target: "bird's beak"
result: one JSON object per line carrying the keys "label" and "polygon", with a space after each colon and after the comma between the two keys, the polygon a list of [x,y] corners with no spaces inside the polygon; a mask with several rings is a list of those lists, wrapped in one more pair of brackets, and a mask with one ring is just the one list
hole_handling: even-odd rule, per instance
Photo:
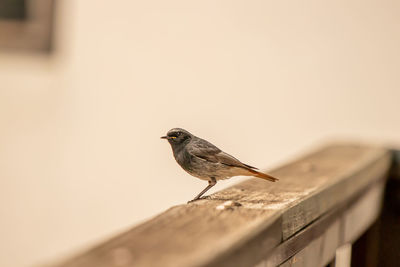
{"label": "bird's beak", "polygon": [[159,137],[162,139],[168,139],[168,136],[161,136],[163,137]]}

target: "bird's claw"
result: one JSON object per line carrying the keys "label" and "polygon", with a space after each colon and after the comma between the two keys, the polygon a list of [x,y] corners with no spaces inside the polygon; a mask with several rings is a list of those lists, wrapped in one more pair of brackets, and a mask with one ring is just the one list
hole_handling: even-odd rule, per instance
{"label": "bird's claw", "polygon": [[209,196],[204,196],[202,197],[193,199],[187,202],[187,204],[200,200],[211,199],[211,197]]}

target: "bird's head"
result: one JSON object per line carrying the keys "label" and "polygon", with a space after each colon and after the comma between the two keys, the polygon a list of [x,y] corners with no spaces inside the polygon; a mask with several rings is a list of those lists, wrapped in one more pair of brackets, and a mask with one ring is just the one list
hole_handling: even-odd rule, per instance
{"label": "bird's head", "polygon": [[183,129],[179,128],[174,128],[168,131],[166,136],[162,136],[161,138],[163,139],[167,139],[173,148],[174,147],[184,144],[190,141],[190,140],[193,136],[191,133]]}

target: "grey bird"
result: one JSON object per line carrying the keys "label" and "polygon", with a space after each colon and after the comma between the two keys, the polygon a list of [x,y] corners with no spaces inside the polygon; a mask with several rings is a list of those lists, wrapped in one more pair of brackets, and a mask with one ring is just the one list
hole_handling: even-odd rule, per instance
{"label": "grey bird", "polygon": [[273,182],[277,181],[278,179],[264,173],[257,171],[259,169],[243,163],[234,157],[224,152],[209,142],[196,136],[185,130],[180,128],[174,128],[169,130],[166,136],[160,138],[168,140],[172,148],[174,157],[179,165],[187,172],[193,176],[208,181],[208,186],[189,202],[197,200],[201,198],[203,194],[216,184],[218,180],[222,180],[241,175],[246,176],[252,176],[264,179]]}

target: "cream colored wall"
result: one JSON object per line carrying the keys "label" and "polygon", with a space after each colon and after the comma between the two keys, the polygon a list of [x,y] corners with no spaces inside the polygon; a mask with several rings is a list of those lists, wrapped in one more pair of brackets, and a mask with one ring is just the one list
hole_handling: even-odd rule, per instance
{"label": "cream colored wall", "polygon": [[[113,5],[108,1],[84,1],[70,0],[58,4],[57,52],[52,58],[0,53],[0,266],[30,266],[50,261],[69,254],[123,230],[173,205],[184,203],[206,186],[204,182],[191,177],[181,170],[174,161],[168,144],[158,138],[172,127],[183,127],[208,140],[247,163],[264,168],[271,168],[323,140],[339,137],[382,143],[398,142],[400,133],[398,105],[400,97],[400,2],[396,1],[256,1],[121,1]],[[215,191],[243,179],[235,179],[217,184]]]}

